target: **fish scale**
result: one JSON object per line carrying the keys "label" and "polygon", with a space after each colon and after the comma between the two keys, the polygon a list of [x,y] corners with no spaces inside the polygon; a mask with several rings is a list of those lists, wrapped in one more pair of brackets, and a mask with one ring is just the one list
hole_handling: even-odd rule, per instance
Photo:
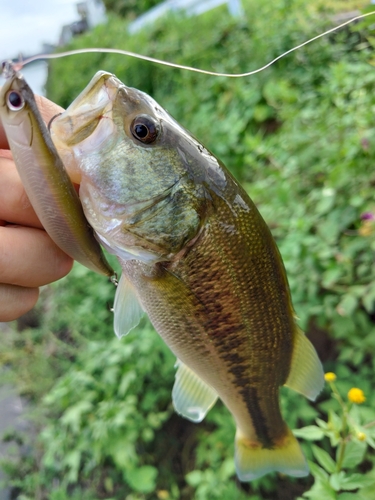
{"label": "fish scale", "polygon": [[[201,421],[219,396],[231,413],[237,424],[235,461],[240,480],[249,481],[273,470],[299,477],[308,474],[308,466],[296,439],[282,418],[279,405],[279,386],[286,385],[314,400],[324,384],[322,368],[314,348],[296,324],[284,266],[272,235],[253,202],[221,162],[184,129],[148,95],[126,86],[110,73],[99,72],[68,110],[53,121],[51,127],[54,142],[69,171],[81,173],[80,195],[85,213],[97,236],[107,249],[118,257],[123,271],[116,294],[114,309],[115,333],[120,337],[136,326],[143,312],[147,313],[156,330],[178,358],[176,378],[172,393],[173,402],[177,412],[195,422]],[[98,118],[93,111],[99,102]],[[75,139],[76,130],[80,140],[79,144]],[[99,120],[104,113],[107,120]]]}
{"label": "fish scale", "polygon": [[[242,238],[242,244],[236,245],[237,241],[236,234],[223,242],[221,226],[211,220],[205,233],[194,247],[177,263],[171,265],[173,277],[178,279],[178,284],[183,283],[193,297],[199,302],[201,313],[192,325],[194,333],[203,330],[203,334],[198,338],[203,344],[207,337],[215,353],[212,360],[204,354],[206,370],[202,369],[199,362],[190,359],[191,355],[196,359],[196,352],[199,348],[196,335],[191,336],[191,329],[186,328],[187,317],[192,309],[187,301],[178,301],[175,308],[171,308],[172,297],[167,291],[159,293],[159,286],[163,287],[163,279],[147,279],[147,285],[134,280],[133,274],[126,274],[136,287],[143,290],[142,303],[155,327],[179,359],[194,369],[204,381],[216,388],[217,369],[212,368],[219,357],[223,362],[223,372],[232,374],[232,380],[227,390],[229,399],[236,392],[242,397],[241,405],[247,408],[250,419],[242,427],[254,427],[258,440],[267,446],[271,446],[273,441],[283,435],[285,425],[282,420],[278,405],[278,387],[285,382],[289,369],[289,364],[284,361],[291,358],[292,346],[290,339],[291,324],[290,318],[283,330],[274,332],[273,323],[267,336],[267,325],[259,322],[256,303],[253,299],[257,297],[259,286],[251,286],[255,267],[245,267],[248,260],[248,241]],[[270,335],[275,343],[278,334],[281,338],[277,343],[284,345],[282,350],[265,350]],[[230,210],[223,204],[225,214],[215,210],[215,217],[228,221],[233,215],[233,206]],[[268,376],[270,364],[282,368],[277,381],[272,371],[272,386]],[[248,211],[249,223],[244,216],[239,217],[250,229],[253,215],[257,213],[255,207]],[[237,274],[237,265],[244,271],[239,282],[233,282],[233,273]],[[268,281],[270,264],[267,259],[262,265]],[[166,328],[164,318],[168,315],[173,318],[170,328]],[[220,287],[214,290],[212,284],[218,282],[217,275],[221,268]],[[179,287],[171,287],[172,294],[183,296]],[[280,302],[289,300],[285,294],[279,294]],[[279,304],[282,309],[290,308],[289,302]],[[277,315],[276,306],[271,303],[272,313]],[[231,265],[224,266],[221,257],[224,253],[226,263]],[[142,273],[148,277],[153,271],[147,270]],[[259,239],[259,231],[253,231],[255,238]],[[181,332],[177,342],[175,339],[176,332]],[[145,294],[145,285],[150,289],[150,293]],[[127,271],[134,263],[130,262],[126,266]],[[250,336],[244,323],[252,330]],[[232,248],[229,254],[223,246]],[[211,192],[211,196],[214,200],[217,196]],[[246,200],[247,196],[243,191],[242,195]],[[259,266],[256,273],[259,280]],[[235,254],[239,254],[241,258],[235,258]],[[241,310],[247,311],[245,317]],[[211,350],[207,356],[212,357]],[[237,351],[241,346],[241,354]],[[142,280],[142,274],[137,279]],[[264,290],[264,284],[259,289]],[[243,303],[238,306],[238,300]]]}
{"label": "fish scale", "polygon": [[[242,243],[237,241],[236,235],[231,236],[233,241],[223,239],[219,225],[211,223],[210,228],[210,237],[206,248],[202,248],[205,242],[201,240],[200,244],[195,247],[193,259],[197,277],[202,274],[199,270],[209,262],[200,263],[197,256],[199,252],[209,256],[208,262],[214,260],[215,248],[221,250],[223,245],[226,251],[221,251],[219,256],[226,255],[223,268],[229,270],[230,280],[221,279],[222,288],[218,291],[217,296],[212,296],[211,288],[207,287],[205,295],[199,294],[200,301],[204,301],[210,322],[206,328],[218,351],[228,351],[222,357],[226,362],[227,368],[235,376],[234,387],[252,387],[251,379],[257,379],[257,384],[254,388],[258,394],[267,394],[267,401],[272,401],[269,395],[270,383],[268,375],[270,365],[281,367],[281,372],[277,381],[273,383],[275,387],[283,384],[287,378],[288,366],[287,358],[291,356],[292,345],[289,340],[291,328],[290,321],[286,324],[285,332],[279,331],[275,333],[271,330],[269,334],[273,340],[277,339],[277,335],[281,336],[280,343],[284,345],[283,352],[264,350],[269,345],[267,337],[268,328],[262,312],[261,321],[256,320],[259,316],[257,304],[259,297],[259,287],[252,287],[254,269],[259,281],[259,262],[257,267],[246,266],[248,257],[248,240],[242,239]],[[189,279],[189,274],[194,271],[188,255],[182,264],[184,268],[183,280],[188,283],[194,294],[194,284]],[[267,418],[276,414],[268,411],[258,413],[258,417],[251,416],[253,420],[267,421]],[[223,209],[226,213],[216,212],[216,217],[227,221],[232,214],[232,210],[226,210],[226,203]],[[210,314],[213,305],[221,300],[222,304],[222,314],[217,316],[215,310]],[[256,211],[255,207],[248,211],[249,221],[246,225],[252,227],[251,220]],[[262,267],[269,278],[269,261]],[[269,303],[273,313],[277,318],[275,303]],[[241,276],[240,280],[233,281],[233,274]],[[260,231],[253,232],[256,242]],[[242,346],[242,353],[239,353],[236,344]],[[266,354],[267,362],[265,365],[262,354]],[[238,217],[246,224],[246,217]],[[239,227],[238,232],[244,234],[243,228]],[[289,304],[280,304],[284,310]],[[272,402],[271,407],[278,406],[276,402]],[[284,358],[284,364],[280,363],[280,357]],[[263,282],[261,290],[267,288]],[[276,379],[274,370],[271,378]],[[243,198],[247,198],[246,194],[242,193]],[[228,245],[232,249],[229,254]],[[240,300],[240,306],[235,302]],[[245,405],[251,404],[245,400]],[[273,352],[278,355],[272,357]],[[273,427],[271,422],[268,427]]]}

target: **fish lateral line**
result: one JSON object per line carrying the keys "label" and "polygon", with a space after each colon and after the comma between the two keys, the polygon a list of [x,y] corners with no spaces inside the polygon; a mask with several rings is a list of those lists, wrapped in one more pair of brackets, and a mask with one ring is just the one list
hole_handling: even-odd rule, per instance
{"label": "fish lateral line", "polygon": [[90,47],[81,49],[70,50],[52,54],[42,54],[34,56],[21,60],[15,62],[11,61],[6,61],[2,63],[2,73],[5,78],[9,78],[8,73],[10,64],[12,70],[16,72],[20,71],[23,67],[32,62],[40,60],[56,59],[80,54],[95,53],[109,53],[121,55],[138,59],[164,66],[211,76],[230,78],[244,78],[261,72],[267,69],[281,59],[307,45],[354,22],[375,14],[375,10],[370,12],[358,15],[344,22],[339,25],[329,29],[286,51],[261,67],[251,71],[243,73],[228,73],[216,72],[176,63],[125,50],[113,48]]}

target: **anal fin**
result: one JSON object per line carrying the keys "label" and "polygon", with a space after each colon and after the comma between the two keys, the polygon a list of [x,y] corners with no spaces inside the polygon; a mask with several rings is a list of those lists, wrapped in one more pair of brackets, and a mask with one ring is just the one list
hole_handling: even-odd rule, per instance
{"label": "anal fin", "polygon": [[120,338],[128,333],[132,329],[137,326],[144,312],[139,302],[134,288],[124,274],[122,274],[116,291],[114,306],[114,330],[118,338]]}
{"label": "anal fin", "polygon": [[297,326],[294,338],[294,347],[292,357],[291,367],[289,375],[285,385],[286,386],[302,394],[311,400],[315,400],[323,388],[324,384],[324,375],[323,368],[315,349],[309,340]]}
{"label": "anal fin", "polygon": [[203,420],[207,413],[215,403],[218,397],[217,393],[213,388],[202,381],[198,375],[184,364],[178,360],[176,366],[178,367],[172,392],[172,396],[174,407],[177,413],[194,422],[199,422]]}

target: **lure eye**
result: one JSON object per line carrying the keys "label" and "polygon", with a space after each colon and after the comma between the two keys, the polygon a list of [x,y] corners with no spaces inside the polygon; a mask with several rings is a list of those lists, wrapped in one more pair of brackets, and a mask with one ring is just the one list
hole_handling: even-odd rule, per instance
{"label": "lure eye", "polygon": [[138,115],[133,121],[130,128],[132,134],[134,138],[141,142],[145,144],[149,144],[155,141],[158,136],[160,131],[160,127],[158,123],[151,117],[147,115]]}
{"label": "lure eye", "polygon": [[6,100],[8,108],[13,111],[17,111],[21,110],[24,106],[25,102],[22,96],[18,91],[14,90],[10,90],[7,94],[6,96]]}

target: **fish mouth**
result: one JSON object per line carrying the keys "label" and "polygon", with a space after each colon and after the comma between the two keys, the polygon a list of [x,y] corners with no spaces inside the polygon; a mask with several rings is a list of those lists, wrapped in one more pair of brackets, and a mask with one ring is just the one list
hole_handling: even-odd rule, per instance
{"label": "fish mouth", "polygon": [[[101,145],[114,133],[114,127],[112,119],[112,109],[120,88],[124,86],[114,75],[100,70],[93,78],[88,85],[64,112],[57,116],[50,122],[49,127],[52,139],[61,157],[72,182],[80,185],[81,175],[76,158],[87,153],[91,154],[100,149]],[[95,137],[92,136],[95,130]]]}
{"label": "fish mouth", "polygon": [[94,77],[89,84],[65,111],[60,115],[55,118],[51,124],[51,133],[55,134],[69,146],[73,146],[78,143],[86,139],[95,129],[99,122],[106,114],[112,110],[113,103],[116,99],[121,82],[115,77],[112,74],[100,71]]}

